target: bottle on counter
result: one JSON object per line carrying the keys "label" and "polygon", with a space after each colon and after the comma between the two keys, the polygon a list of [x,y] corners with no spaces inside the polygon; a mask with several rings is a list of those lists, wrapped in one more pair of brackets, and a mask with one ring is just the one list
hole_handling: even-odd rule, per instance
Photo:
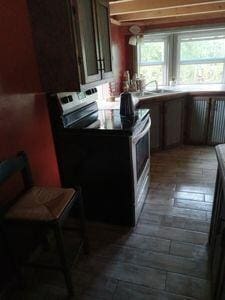
{"label": "bottle on counter", "polygon": [[130,83],[127,81],[123,81],[123,83],[122,88],[124,92],[128,92],[130,88]]}
{"label": "bottle on counter", "polygon": [[176,80],[173,76],[171,80],[169,83],[170,86],[173,87],[176,85]]}
{"label": "bottle on counter", "polygon": [[130,83],[130,75],[129,70],[126,70],[123,75],[123,81],[127,81],[129,85]]}

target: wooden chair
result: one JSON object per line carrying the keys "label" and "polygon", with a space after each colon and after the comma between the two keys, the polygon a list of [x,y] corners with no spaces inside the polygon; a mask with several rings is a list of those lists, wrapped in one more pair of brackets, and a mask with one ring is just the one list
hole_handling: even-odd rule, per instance
{"label": "wooden chair", "polygon": [[[4,221],[17,224],[25,224],[31,226],[36,226],[39,228],[49,229],[53,230],[61,265],[60,269],[64,274],[65,279],[69,294],[73,294],[73,286],[65,252],[65,247],[63,242],[62,227],[63,222],[69,214],[74,204],[78,204],[79,208],[81,242],[80,246],[83,246],[85,251],[88,252],[88,245],[86,237],[85,225],[85,221],[82,198],[80,189],[42,187],[34,186],[28,160],[26,155],[24,152],[20,152],[17,156],[0,162],[0,185],[17,172],[21,172],[24,185],[24,191],[15,199],[2,208],[1,211],[4,215]],[[35,266],[39,266],[37,263]]]}

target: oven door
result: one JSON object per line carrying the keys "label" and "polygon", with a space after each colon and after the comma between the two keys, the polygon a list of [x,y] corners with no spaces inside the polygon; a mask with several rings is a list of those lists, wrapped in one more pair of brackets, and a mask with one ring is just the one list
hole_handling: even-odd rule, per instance
{"label": "oven door", "polygon": [[135,224],[137,220],[140,213],[145,199],[148,192],[150,181],[149,177],[150,169],[150,131],[151,121],[149,117],[142,130],[132,137],[132,154],[133,168],[134,184],[135,206]]}

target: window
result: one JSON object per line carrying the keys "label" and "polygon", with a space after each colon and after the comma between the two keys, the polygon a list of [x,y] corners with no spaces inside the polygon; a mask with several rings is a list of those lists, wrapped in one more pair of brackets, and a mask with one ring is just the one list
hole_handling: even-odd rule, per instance
{"label": "window", "polygon": [[178,52],[177,75],[177,79],[180,84],[222,83],[224,75],[225,51],[225,36],[219,35],[217,36],[213,35],[201,36],[192,34],[188,36],[178,36]]}
{"label": "window", "polygon": [[225,83],[225,30],[212,31],[212,30],[187,33],[173,33],[163,37],[155,34],[145,36],[143,42],[139,44],[138,51],[138,73],[144,75],[147,83],[152,80],[157,80],[160,85],[166,85],[173,78],[175,78],[178,84],[198,84],[221,83]]}
{"label": "window", "polygon": [[152,80],[157,80],[160,85],[166,84],[167,78],[167,42],[167,38],[157,37],[159,38],[149,39],[147,36],[139,46],[138,53],[138,58],[139,62],[138,67],[138,73],[144,75],[146,80],[146,84]]}

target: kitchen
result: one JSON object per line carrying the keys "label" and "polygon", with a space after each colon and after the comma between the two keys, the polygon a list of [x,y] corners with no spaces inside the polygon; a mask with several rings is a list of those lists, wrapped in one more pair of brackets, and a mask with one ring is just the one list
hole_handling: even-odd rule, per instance
{"label": "kitchen", "polygon": [[[216,176],[217,162],[214,146],[225,142],[224,118],[225,101],[224,80],[224,1],[152,1],[136,0],[112,1],[108,4],[104,1],[50,1],[46,3],[22,0],[15,3],[3,0],[0,5],[2,46],[0,60],[1,80],[0,109],[1,161],[24,149],[28,156],[35,184],[39,186],[59,186],[81,185],[84,199],[90,198],[93,190],[95,203],[86,200],[87,230],[90,246],[90,255],[81,254],[71,270],[75,294],[74,299],[223,299],[225,291],[221,282],[225,271],[222,252],[223,218],[217,223],[223,197],[221,186],[223,179],[223,148],[217,148],[221,180],[217,180],[216,207],[211,228],[210,241],[212,252],[212,297],[210,297],[210,274],[207,268],[207,246]],[[61,273],[25,268],[23,280],[27,284],[23,290],[13,283],[14,276],[5,269],[1,276],[2,297],[29,299],[49,297],[53,299],[65,299],[68,291]],[[151,126],[146,137],[150,136],[150,144],[137,151],[130,146],[135,139],[148,124],[146,116],[130,117],[118,125],[121,116],[112,114],[111,108],[120,106],[118,95],[127,87],[127,69],[132,80],[137,80],[136,74],[144,74],[146,89],[132,92],[140,111],[150,110]],[[107,127],[99,129],[65,128],[72,119],[65,117],[71,114],[71,103],[93,103],[96,99],[99,108],[107,108],[106,113],[94,120]],[[148,174],[143,167],[143,180],[134,180],[142,176],[134,176],[134,164],[138,175],[138,165],[151,167],[149,192],[146,186],[149,181]],[[8,189],[9,195],[13,197],[19,182],[12,182]],[[15,249],[23,251],[24,242],[21,236]],[[150,145],[151,159],[142,154]],[[56,102],[61,105],[61,116],[57,119],[57,112]],[[135,207],[139,202],[141,207],[135,216]],[[69,243],[76,238],[70,233]],[[194,50],[199,47],[202,51],[196,54]],[[77,116],[73,115],[73,122],[77,123]],[[97,114],[93,105],[92,116]],[[155,83],[147,84],[156,79],[159,87]],[[110,35],[107,26],[110,19]],[[76,178],[70,175],[76,171]],[[1,253],[2,261],[7,259]],[[137,160],[137,152],[141,154]]]}

